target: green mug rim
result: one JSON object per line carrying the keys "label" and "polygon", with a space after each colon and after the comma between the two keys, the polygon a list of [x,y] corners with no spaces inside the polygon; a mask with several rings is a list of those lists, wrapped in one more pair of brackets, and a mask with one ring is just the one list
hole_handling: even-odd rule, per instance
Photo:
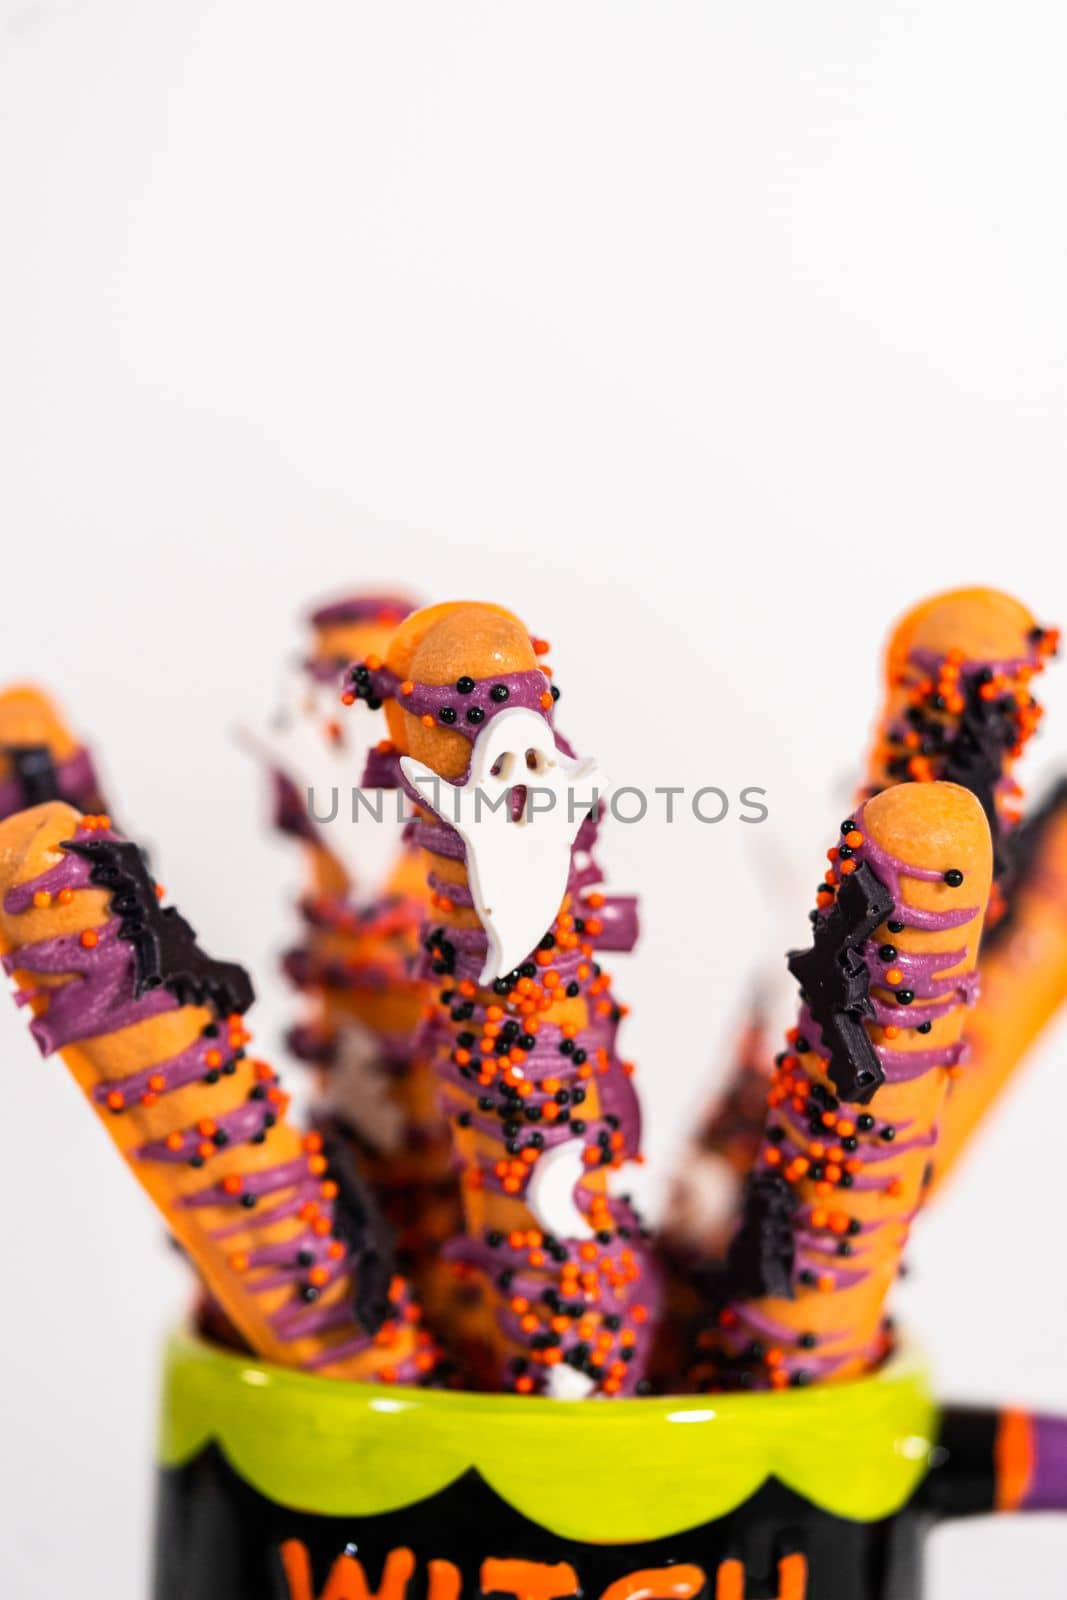
{"label": "green mug rim", "polygon": [[879,1520],[900,1510],[925,1475],[935,1446],[938,1415],[924,1363],[906,1348],[876,1374],[853,1382],[772,1393],[572,1401],[341,1382],[271,1365],[213,1345],[185,1329],[174,1332],[166,1345],[158,1460],[166,1468],[181,1468],[214,1442],[237,1473],[258,1492],[286,1508],[331,1516],[372,1516],[401,1509],[433,1496],[473,1468],[507,1504],[559,1536],[590,1542],[632,1542],[674,1535],[734,1511],[772,1477],[829,1513],[859,1521]]}

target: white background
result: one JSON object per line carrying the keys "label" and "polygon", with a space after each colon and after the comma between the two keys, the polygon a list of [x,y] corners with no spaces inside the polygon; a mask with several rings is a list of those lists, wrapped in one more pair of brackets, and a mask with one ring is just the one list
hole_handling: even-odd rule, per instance
{"label": "white background", "polygon": [[[122,812],[154,844],[163,877],[212,947],[250,962],[263,996],[259,1034],[270,1042],[286,1006],[274,968],[296,863],[264,834],[257,776],[229,738],[234,720],[263,710],[304,601],[347,583],[398,579],[429,599],[484,597],[510,604],[552,641],[568,731],[621,782],[764,784],[773,812],[765,827],[615,827],[604,851],[614,880],[645,894],[645,943],[623,976],[658,1176],[725,1059],[752,966],[804,933],[811,892],[876,697],[878,644],[894,614],[930,588],[978,580],[1013,587],[1049,620],[1067,620],[1064,448],[1067,347],[1063,10],[1046,3],[729,4],[364,0],[0,0],[2,623],[0,674],[48,682],[100,751]],[[187,1293],[157,1226],[56,1062],[41,1063],[8,1008],[0,1012],[3,1097],[0,1502],[5,1600],[134,1600],[143,1593],[156,1339]],[[917,1237],[906,1313],[925,1333],[944,1392],[1067,1407],[1063,1202],[1066,1031],[1059,1031]],[[933,1600],[1065,1593],[1067,1522],[1037,1519],[940,1535],[933,1558]],[[1067,677],[1060,668],[1036,765],[1067,758]]]}

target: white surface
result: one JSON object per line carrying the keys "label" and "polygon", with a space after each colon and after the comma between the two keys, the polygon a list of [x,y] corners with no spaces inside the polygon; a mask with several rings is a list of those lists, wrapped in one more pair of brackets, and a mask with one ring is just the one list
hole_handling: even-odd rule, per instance
{"label": "white surface", "polygon": [[[6,538],[1,674],[48,678],[101,750],[123,813],[155,843],[164,879],[214,948],[249,959],[265,997],[259,1035],[269,1043],[284,1010],[273,966],[294,862],[254,824],[263,809],[251,763],[228,740],[235,720],[267,709],[301,600],[352,580],[399,579],[434,599],[469,593],[513,605],[554,642],[563,727],[622,783],[765,785],[772,817],[762,828],[723,824],[612,827],[603,848],[614,882],[646,896],[643,950],[620,974],[658,1170],[722,1058],[753,963],[779,922],[759,861],[799,858],[813,888],[834,821],[820,801],[864,740],[885,623],[921,590],[960,581],[999,580],[1064,621],[1067,211],[1062,200],[1064,12],[1053,0],[1006,8],[978,0],[746,5],[628,3],[203,0],[2,0],[0,519]],[[135,1600],[141,1589],[156,1333],[183,1300],[185,1279],[58,1065],[38,1062],[13,1011],[4,1007],[2,1482],[5,1596]],[[907,1311],[926,1333],[947,1389],[1067,1407],[1060,1136],[1067,1108],[1061,1031],[921,1233]],[[978,1527],[942,1541],[933,1600],[1063,1595],[1067,1525]],[[1039,762],[1067,752],[1067,671],[1059,669]]]}

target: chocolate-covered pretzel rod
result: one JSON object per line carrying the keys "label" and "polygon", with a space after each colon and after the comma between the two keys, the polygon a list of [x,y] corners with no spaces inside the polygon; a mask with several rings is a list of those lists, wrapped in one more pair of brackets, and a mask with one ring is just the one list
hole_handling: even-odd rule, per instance
{"label": "chocolate-covered pretzel rod", "polygon": [[992,872],[991,832],[978,799],[959,786],[936,782],[895,786],[858,808],[844,826],[814,921],[814,944],[789,960],[801,988],[801,1011],[769,1093],[764,1137],[727,1262],[727,1301],[703,1341],[705,1358],[696,1371],[697,1383],[773,1386],[848,1378],[877,1364],[888,1345],[882,1310],[924,1190],[950,1074],[962,1070],[964,1017],[975,993],[975,967]]}
{"label": "chocolate-covered pretzel rod", "polygon": [[414,1381],[434,1368],[434,1355],[403,1282],[393,1278],[377,1222],[358,1179],[313,1135],[303,1137],[286,1115],[287,1100],[270,1066],[247,1055],[243,1016],[253,997],[244,969],[207,957],[178,911],[163,907],[141,851],[113,831],[107,817],[82,815],[55,801],[20,813],[0,825],[0,950],[42,1054],[58,1052],[223,1311],[254,1352],[267,1359],[336,1377]]}
{"label": "chocolate-covered pretzel rod", "polygon": [[[887,644],[885,698],[873,738],[861,801],[895,782],[943,779],[970,789],[983,805],[994,836],[996,880],[987,922],[994,924],[1012,894],[1015,875],[1012,836],[1018,819],[1020,791],[1012,772],[1042,712],[1033,696],[1032,681],[1058,647],[1058,631],[1040,627],[1028,609],[1008,594],[985,587],[948,591],[928,598],[899,619]],[[761,1087],[770,1080],[772,1062],[749,1029],[725,1083],[692,1143],[663,1231],[674,1248],[706,1258],[716,1253],[723,1234],[731,1232],[734,1187],[751,1166],[762,1132]],[[959,1087],[960,1111],[948,1108],[946,1135],[938,1157],[939,1170],[946,1171],[1020,1059],[1034,1034],[1007,1024],[1002,1035],[997,1017],[1010,1014],[1005,974],[987,992],[997,994],[992,1018],[985,1017],[986,999],[980,997],[970,1028],[986,1043],[972,1061],[966,1084]],[[1019,994],[1022,1015],[1028,1012],[1027,998]],[[705,1196],[703,1212],[694,1202]]]}
{"label": "chocolate-covered pretzel rod", "polygon": [[105,808],[90,752],[70,732],[50,698],[33,685],[16,685],[0,691],[0,819],[50,800],[62,799],[83,810],[95,812]]}
{"label": "chocolate-covered pretzel rod", "polygon": [[755,1161],[763,1133],[767,1094],[773,1074],[774,1037],[764,1014],[761,996],[752,1001],[738,1033],[724,1090],[717,1094],[702,1118],[668,1190],[661,1233],[664,1248],[683,1273],[721,1258],[736,1226],[743,1184]]}
{"label": "chocolate-covered pretzel rod", "polygon": [[979,963],[979,998],[966,1026],[969,1054],[966,1071],[952,1082],[943,1119],[931,1189],[932,1194],[952,1171],[1047,1024],[1067,1000],[1067,779],[1061,779],[1016,829],[1011,842],[1011,888],[1003,914],[985,936]]}
{"label": "chocolate-covered pretzel rod", "polygon": [[[317,1073],[311,1111],[315,1127],[337,1129],[346,1139],[396,1235],[397,1263],[412,1277],[431,1320],[452,1324],[456,1307],[455,1273],[442,1258],[442,1246],[460,1230],[460,1206],[448,1128],[438,1106],[434,1074],[412,1045],[429,996],[428,984],[414,972],[427,905],[426,882],[418,852],[391,824],[383,805],[381,822],[365,809],[354,824],[345,807],[328,827],[314,820],[294,773],[284,770],[285,742],[280,739],[272,772],[276,828],[301,842],[307,883],[300,901],[303,937],[285,956],[284,970],[303,998],[302,1014],[287,1036],[290,1049]],[[322,750],[347,753],[349,784],[362,780],[359,733],[353,718],[341,719],[336,695],[351,661],[385,650],[397,624],[414,608],[400,596],[358,593],[317,609],[310,614],[311,646],[301,665],[307,691],[287,715],[319,735]],[[384,833],[393,857],[380,882],[376,873],[383,855],[378,835]]]}
{"label": "chocolate-covered pretzel rod", "polygon": [[1001,884],[1010,867],[1009,836],[1019,817],[1019,788],[1013,776],[1014,766],[1043,715],[1029,685],[1058,647],[1059,631],[1040,627],[1026,606],[1001,591],[974,587],[935,595],[904,615],[890,637],[886,655],[886,697],[872,744],[867,776],[868,794],[900,781],[939,779],[957,783],[976,794],[990,823],[994,846],[994,869]]}
{"label": "chocolate-covered pretzel rod", "polygon": [[[384,663],[375,659],[355,666],[349,698],[386,706],[395,752],[419,811],[414,834],[424,853],[434,901],[425,947],[436,988],[427,1033],[462,1171],[467,1236],[456,1252],[484,1288],[493,1383],[525,1392],[625,1394],[641,1389],[657,1290],[639,1222],[628,1202],[610,1194],[608,1175],[639,1154],[640,1121],[629,1069],[616,1052],[616,1031],[623,1012],[598,961],[599,950],[629,948],[636,931],[632,902],[603,895],[594,858],[595,805],[568,817],[571,784],[587,774],[552,728],[556,692],[540,663],[543,650],[511,614],[487,605],[456,604],[419,612],[400,627]],[[486,799],[487,831],[471,818]]]}

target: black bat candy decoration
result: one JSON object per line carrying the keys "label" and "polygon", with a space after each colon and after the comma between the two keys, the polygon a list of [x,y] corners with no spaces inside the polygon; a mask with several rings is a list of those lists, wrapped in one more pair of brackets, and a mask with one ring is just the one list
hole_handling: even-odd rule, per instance
{"label": "black bat candy decoration", "polygon": [[747,1182],[741,1220],[727,1252],[726,1281],[731,1297],[753,1299],[765,1297],[792,1298],[795,1247],[793,1218],[797,1203],[795,1191],[783,1177],[775,1173],[763,1172],[751,1176]]}
{"label": "black bat candy decoration", "polygon": [[55,761],[50,748],[43,744],[5,746],[4,752],[11,764],[12,771],[22,796],[24,807],[28,808],[60,798],[60,783]]}
{"label": "black bat candy decoration", "polygon": [[132,842],[118,839],[66,840],[61,847],[89,861],[91,883],[109,891],[111,908],[120,919],[119,937],[132,945],[135,963],[135,994],[139,998],[148,991],[164,986],[180,1004],[211,1004],[220,1015],[246,1012],[255,998],[249,975],[238,964],[216,960],[199,947],[194,929],[174,907],[162,907],[157,896],[155,883],[141,849]]}
{"label": "black bat candy decoration", "polygon": [[1004,703],[982,700],[978,683],[972,682],[966,688],[966,704],[957,733],[947,746],[943,778],[969,789],[979,801],[990,825],[994,849],[994,872],[999,875],[1006,865],[1003,834],[996,802],[996,791],[1003,772],[1005,754],[1013,748],[1019,738],[1015,703],[1010,698]]}
{"label": "black bat candy decoration", "polygon": [[820,1031],[828,1059],[827,1074],[844,1102],[865,1104],[884,1081],[884,1072],[863,1023],[875,1014],[869,996],[869,972],[860,952],[864,942],[895,909],[892,896],[865,861],[852,873],[842,878],[833,907],[815,923],[814,942],[808,950],[791,952],[787,959],[788,969],[801,987],[801,995]]}
{"label": "black bat candy decoration", "polygon": [[[980,674],[968,677],[963,688],[964,708],[955,725],[939,719],[936,688],[931,694],[932,712],[922,705],[912,706],[907,713],[907,730],[919,736],[921,752],[937,764],[937,777],[969,789],[978,799],[990,825],[994,851],[994,872],[998,879],[1011,864],[997,803],[997,788],[1003,774],[1005,756],[1020,742],[1019,709],[1010,694],[989,700],[982,696],[987,678]],[[887,771],[893,780],[907,780],[910,775],[910,753],[905,751],[889,760]],[[900,744],[905,728],[895,730],[896,743]]]}
{"label": "black bat candy decoration", "polygon": [[393,1242],[389,1229],[357,1167],[352,1151],[352,1135],[336,1119],[321,1117],[315,1120],[316,1131],[321,1134],[330,1176],[339,1187],[334,1203],[334,1233],[349,1249],[355,1261],[355,1294],[354,1309],[361,1325],[371,1335],[376,1334],[392,1313],[389,1291],[395,1268]]}

